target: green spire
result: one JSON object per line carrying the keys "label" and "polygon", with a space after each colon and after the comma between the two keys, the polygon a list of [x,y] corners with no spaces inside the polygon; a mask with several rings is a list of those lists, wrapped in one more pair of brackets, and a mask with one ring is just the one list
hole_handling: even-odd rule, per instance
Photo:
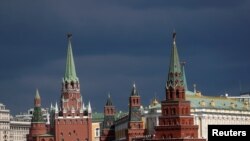
{"label": "green spire", "polygon": [[185,91],[188,91],[187,80],[186,81],[185,68],[185,62],[182,62],[182,68],[183,80]]}
{"label": "green spire", "polygon": [[111,97],[109,92],[108,98],[106,104],[106,106],[112,106],[112,102]]}
{"label": "green spire", "polygon": [[76,76],[76,72],[75,67],[73,54],[72,50],[71,41],[72,34],[68,34],[67,37],[68,35],[68,49],[67,54],[66,69],[64,79],[64,81],[68,81],[69,82],[73,81],[74,82],[78,81],[78,77]]}
{"label": "green spire", "polygon": [[173,36],[173,43],[171,53],[170,63],[169,70],[168,78],[167,87],[170,86],[174,87],[178,85],[181,86],[179,85],[183,86],[183,81],[182,70],[180,65],[178,52],[176,44],[176,34],[174,31]]}

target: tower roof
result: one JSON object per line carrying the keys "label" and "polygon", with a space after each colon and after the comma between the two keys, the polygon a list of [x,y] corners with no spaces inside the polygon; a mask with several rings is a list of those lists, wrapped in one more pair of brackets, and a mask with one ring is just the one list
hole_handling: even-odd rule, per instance
{"label": "tower roof", "polygon": [[139,96],[138,91],[137,91],[135,83],[134,82],[131,94],[131,96]]}
{"label": "tower roof", "polygon": [[171,87],[170,86],[174,87],[179,86],[183,86],[183,81],[182,70],[180,64],[178,52],[176,44],[176,34],[174,31],[173,36],[173,41],[171,53],[170,63],[168,76],[167,87]]}
{"label": "tower roof", "polygon": [[40,99],[40,97],[38,89],[36,89],[36,92],[35,99]]}
{"label": "tower roof", "polygon": [[112,106],[112,102],[110,94],[109,93],[108,98],[106,104],[106,106]]}
{"label": "tower roof", "polygon": [[64,79],[64,81],[72,82],[71,81],[75,82],[78,81],[78,78],[76,74],[74,59],[73,55],[71,42],[72,34],[69,34],[67,35],[68,39],[68,45],[67,56],[66,65],[66,69]]}
{"label": "tower roof", "polygon": [[182,64],[182,68],[183,80],[185,91],[188,91],[187,80],[186,80],[185,67],[185,62],[180,63]]}
{"label": "tower roof", "polygon": [[44,122],[42,114],[42,111],[40,105],[41,100],[40,97],[38,89],[36,90],[35,101],[35,105],[32,118],[32,122]]}

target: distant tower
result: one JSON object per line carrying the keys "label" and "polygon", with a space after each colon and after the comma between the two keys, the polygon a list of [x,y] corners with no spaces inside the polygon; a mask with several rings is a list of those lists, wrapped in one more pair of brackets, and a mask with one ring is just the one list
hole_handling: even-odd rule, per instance
{"label": "distant tower", "polygon": [[92,122],[91,113],[87,112],[84,107],[82,97],[80,93],[80,83],[78,78],[76,74],[74,59],[72,49],[71,42],[72,34],[68,34],[68,49],[67,54],[66,69],[62,84],[60,107],[56,104],[54,109],[55,113],[55,119],[54,123],[55,133],[55,137],[56,141],[90,141],[91,139],[91,128]]}
{"label": "distant tower", "polygon": [[101,134],[100,141],[111,141],[115,140],[115,129],[114,125],[115,117],[115,105],[114,107],[111,99],[110,95],[109,93],[108,98],[106,104],[104,107],[104,120],[102,124],[102,129]]}
{"label": "distant tower", "polygon": [[143,137],[145,133],[145,130],[143,126],[142,118],[140,109],[141,105],[141,102],[140,97],[136,88],[136,86],[134,82],[132,90],[131,95],[129,98],[129,117],[127,133],[127,139],[128,141],[132,141],[132,138],[139,137]]}
{"label": "distant tower", "polygon": [[34,108],[33,115],[32,117],[30,130],[28,135],[27,136],[27,141],[35,141],[39,140],[43,138],[44,137],[40,135],[43,135],[47,133],[46,124],[45,120],[43,119],[41,107],[41,100],[38,90],[36,90],[36,94],[34,100]]}
{"label": "distant tower", "polygon": [[180,65],[178,53],[176,45],[176,33],[173,33],[173,44],[171,54],[170,63],[167,82],[166,85],[166,99],[161,102],[161,106],[162,114],[159,118],[159,125],[155,127],[155,140],[169,140],[167,141],[175,140],[190,141],[188,140],[205,141],[205,139],[198,139],[198,126],[194,125],[194,121],[192,116],[190,114],[190,101],[186,101],[185,94],[185,84],[184,80],[183,71]]}

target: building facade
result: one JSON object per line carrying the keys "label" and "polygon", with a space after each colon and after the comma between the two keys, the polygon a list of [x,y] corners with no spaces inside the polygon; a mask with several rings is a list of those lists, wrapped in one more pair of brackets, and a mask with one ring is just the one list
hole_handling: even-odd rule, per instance
{"label": "building facade", "polygon": [[6,106],[4,104],[0,103],[0,140],[7,141],[11,140],[10,139],[10,110],[6,108]]}

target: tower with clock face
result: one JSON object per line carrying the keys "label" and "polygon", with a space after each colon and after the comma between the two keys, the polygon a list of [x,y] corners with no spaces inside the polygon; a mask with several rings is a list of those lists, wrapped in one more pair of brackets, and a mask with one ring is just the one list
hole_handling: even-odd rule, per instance
{"label": "tower with clock face", "polygon": [[144,133],[145,135],[145,130],[143,126],[143,122],[142,121],[140,108],[141,106],[141,100],[137,90],[135,84],[133,84],[132,93],[131,91],[131,96],[129,98],[129,119],[127,133],[128,141],[130,141],[133,139],[131,138],[139,137],[143,137]]}

